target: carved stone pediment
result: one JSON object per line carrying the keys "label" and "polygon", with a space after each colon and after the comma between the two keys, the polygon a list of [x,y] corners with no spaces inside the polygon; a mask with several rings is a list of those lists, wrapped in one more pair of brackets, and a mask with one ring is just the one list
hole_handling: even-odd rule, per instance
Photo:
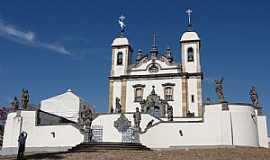
{"label": "carved stone pediment", "polygon": [[148,96],[147,97],[145,101],[144,99],[141,103],[140,102],[141,106],[142,113],[146,113],[158,118],[163,117],[165,117],[166,111],[166,109],[168,105],[167,101],[163,100],[155,93],[154,87],[153,85],[153,89],[150,95]]}
{"label": "carved stone pediment", "polygon": [[126,132],[131,126],[131,121],[128,120],[122,112],[120,116],[114,123],[114,127],[120,132]]}
{"label": "carved stone pediment", "polygon": [[151,73],[154,73],[158,72],[160,67],[159,68],[158,64],[154,63],[152,63],[149,67],[148,71]]}
{"label": "carved stone pediment", "polygon": [[132,64],[128,66],[128,72],[130,73],[134,72],[135,75],[137,71],[144,72],[145,70],[145,74],[154,73],[156,73],[162,70],[172,70],[174,72],[173,70],[177,70],[181,71],[180,64],[175,63],[174,61],[170,62],[166,61],[168,60],[162,56],[161,55],[160,59],[150,59],[150,60],[146,58],[146,57],[141,60],[135,64]]}

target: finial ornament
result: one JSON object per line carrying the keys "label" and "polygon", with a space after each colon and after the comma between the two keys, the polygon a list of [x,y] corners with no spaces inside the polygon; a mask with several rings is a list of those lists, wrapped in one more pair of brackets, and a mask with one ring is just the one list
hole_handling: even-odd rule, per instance
{"label": "finial ornament", "polygon": [[156,48],[156,33],[154,31],[153,36],[153,43],[152,47],[155,48]]}
{"label": "finial ornament", "polygon": [[121,34],[123,34],[125,30],[126,26],[124,22],[124,20],[127,18],[125,16],[121,15],[119,18],[118,22],[120,26],[120,30]]}
{"label": "finial ornament", "polygon": [[151,59],[157,59],[158,52],[156,40],[156,34],[154,31],[153,36],[153,40],[152,47],[150,51],[151,55]]}
{"label": "finial ornament", "polygon": [[156,95],[155,90],[155,86],[152,86],[151,96],[152,95]]}

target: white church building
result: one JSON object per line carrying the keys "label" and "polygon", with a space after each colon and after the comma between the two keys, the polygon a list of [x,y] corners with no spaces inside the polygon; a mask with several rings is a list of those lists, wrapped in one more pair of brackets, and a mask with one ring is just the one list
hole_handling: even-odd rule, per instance
{"label": "white church building", "polygon": [[[156,43],[156,35],[153,36],[153,43],[150,53],[144,53],[140,50],[137,52],[135,64],[131,59],[133,52],[131,43],[124,33],[124,17],[119,20],[121,27],[121,33],[112,41],[112,59],[111,72],[109,78],[109,97],[108,113],[95,113],[95,108],[76,95],[70,90],[58,96],[42,100],[40,109],[36,111],[18,111],[9,114],[6,122],[2,149],[1,154],[12,154],[17,153],[17,148],[18,144],[17,140],[20,132],[24,131],[28,133],[28,137],[26,143],[26,151],[64,151],[85,141],[84,135],[80,130],[78,126],[78,119],[82,108],[89,108],[95,115],[92,123],[93,135],[96,142],[133,142],[140,143],[152,149],[218,147],[233,147],[237,146],[250,147],[261,147],[268,148],[268,138],[266,116],[260,113],[257,107],[252,104],[234,103],[223,101],[215,103],[209,102],[205,104],[202,100],[202,87],[203,73],[201,67],[200,58],[201,40],[198,33],[192,30],[190,21],[187,29],[179,39],[181,59],[180,63],[175,62],[172,56],[171,49],[167,48],[164,52],[159,52]],[[141,116],[140,131],[136,133],[133,115],[137,108],[141,111]],[[173,120],[169,120],[168,107],[172,108]],[[120,129],[118,123],[127,122],[124,131]]]}
{"label": "white church building", "polygon": [[[201,70],[200,59],[200,39],[197,33],[189,31],[183,34],[180,40],[182,55],[182,63],[180,64],[174,62],[170,48],[167,48],[160,56],[155,41],[155,33],[154,36],[154,40],[153,45],[150,51],[150,55],[143,54],[141,50],[138,51],[135,65],[131,63],[132,47],[127,38],[123,36],[121,36],[113,40],[112,47],[112,65],[111,74],[109,78],[109,111],[115,110],[116,98],[120,98],[123,111],[126,112],[134,112],[136,107],[141,107],[140,103],[150,94],[154,87],[155,91],[161,99],[167,101],[173,108],[174,117],[185,117],[188,111],[194,113],[196,117],[202,117],[202,96],[201,83],[203,74]],[[162,112],[162,108],[158,109]]]}

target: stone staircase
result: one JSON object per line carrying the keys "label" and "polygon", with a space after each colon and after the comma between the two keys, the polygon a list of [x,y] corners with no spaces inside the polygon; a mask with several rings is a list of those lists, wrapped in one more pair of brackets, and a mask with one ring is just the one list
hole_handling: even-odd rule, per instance
{"label": "stone staircase", "polygon": [[70,152],[89,152],[98,151],[115,150],[146,150],[150,151],[151,149],[139,143],[128,143],[110,142],[94,142],[88,143],[90,142],[84,142],[68,150]]}

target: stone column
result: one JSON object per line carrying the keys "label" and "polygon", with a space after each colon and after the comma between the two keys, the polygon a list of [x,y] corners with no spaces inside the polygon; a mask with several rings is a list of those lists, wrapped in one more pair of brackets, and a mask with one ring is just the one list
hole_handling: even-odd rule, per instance
{"label": "stone column", "polygon": [[113,80],[109,80],[109,101],[108,112],[110,113],[113,108],[113,94],[114,90],[113,83],[114,81]]}
{"label": "stone column", "polygon": [[188,82],[187,75],[183,75],[182,78],[182,93],[181,91],[182,95],[182,116],[184,116],[185,118],[188,108]]}
{"label": "stone column", "polygon": [[126,79],[122,79],[121,82],[121,97],[120,102],[122,109],[121,107],[122,113],[126,112],[126,95],[127,81]]}
{"label": "stone column", "polygon": [[113,76],[114,75],[114,71],[115,65],[114,66],[115,60],[115,50],[113,47],[112,54],[112,66],[111,64],[112,68],[111,66],[111,71],[110,75]]}
{"label": "stone column", "polygon": [[201,117],[202,115],[202,111],[203,113],[202,108],[202,88],[201,83],[202,85],[201,78],[200,76],[197,80],[197,97],[198,99],[197,100],[198,104],[197,102],[198,110],[198,116]]}

